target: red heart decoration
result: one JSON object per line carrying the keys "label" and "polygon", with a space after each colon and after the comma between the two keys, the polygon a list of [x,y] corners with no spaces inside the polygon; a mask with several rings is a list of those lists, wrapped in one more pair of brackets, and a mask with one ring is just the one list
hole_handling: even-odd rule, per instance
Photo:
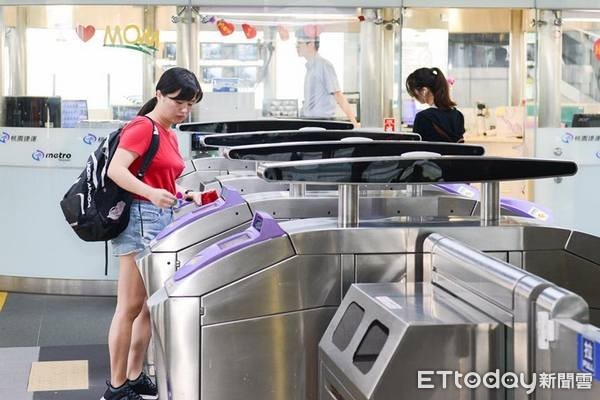
{"label": "red heart decoration", "polygon": [[86,26],[78,25],[75,29],[76,32],[78,36],[83,42],[87,42],[89,40],[93,37],[95,33],[95,27],[90,25]]}
{"label": "red heart decoration", "polygon": [[217,27],[220,32],[223,36],[226,36],[231,34],[234,32],[235,28],[233,24],[225,21],[226,20],[220,19],[222,20],[217,21]]}
{"label": "red heart decoration", "polygon": [[248,39],[252,39],[252,38],[256,37],[257,33],[257,29],[252,26],[248,24],[244,23],[243,25],[242,23],[242,28],[245,35]]}

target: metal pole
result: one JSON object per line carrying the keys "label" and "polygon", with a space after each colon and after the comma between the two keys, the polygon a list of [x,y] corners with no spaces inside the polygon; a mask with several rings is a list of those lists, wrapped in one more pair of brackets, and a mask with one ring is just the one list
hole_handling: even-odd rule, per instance
{"label": "metal pole", "polygon": [[[142,73],[142,103],[144,103],[155,95],[156,52],[151,55],[144,54],[143,57],[144,63]],[[156,29],[156,6],[145,6],[143,9],[143,30],[153,33]]]}
{"label": "metal pole", "polygon": [[511,88],[510,93],[510,106],[520,106],[521,102],[524,98],[524,93],[526,74],[526,62],[525,37],[525,33],[523,27],[523,20],[524,10],[511,10],[510,57],[509,55],[510,65],[510,84]]}
{"label": "metal pole", "polygon": [[[385,25],[382,30],[382,59],[381,63],[382,75],[382,82],[394,82],[394,32],[396,24],[392,22]],[[387,118],[394,117],[393,102],[393,84],[384,84],[382,87],[382,96],[383,101],[382,108],[382,116]],[[387,21],[393,21],[395,16],[394,14],[396,10],[391,8],[384,8],[382,12],[383,19]]]}
{"label": "metal pole", "polygon": [[480,211],[481,213],[481,219],[484,225],[495,224],[500,220],[500,190],[499,181],[491,181],[482,183]]}
{"label": "metal pole", "polygon": [[338,201],[338,226],[344,228],[358,226],[359,216],[359,185],[341,184],[338,189],[339,196]]}
{"label": "metal pole", "polygon": [[538,25],[538,64],[539,78],[537,86],[538,93],[537,98],[539,106],[538,127],[542,128],[547,127],[559,127],[561,115],[560,107],[561,97],[562,30],[560,23],[560,11],[544,10],[539,10]]}
{"label": "metal pole", "polygon": [[[360,41],[360,97],[361,125],[364,127],[381,127],[383,124],[382,118],[383,114],[383,88],[382,69],[381,65],[382,59],[383,37],[381,25],[377,25],[372,22],[361,24]],[[364,9],[363,13],[367,21],[374,21],[380,17],[380,10],[376,9]]]}
{"label": "metal pole", "polygon": [[[188,6],[177,6],[177,13],[182,15],[183,19],[176,24],[177,34],[177,42],[176,61],[178,66],[188,69],[199,77],[199,47],[198,43],[199,27],[199,23],[198,19],[194,14],[191,1],[188,1]],[[199,107],[194,107],[188,118],[189,121],[195,120],[199,120]]]}
{"label": "metal pole", "polygon": [[6,37],[9,55],[9,72],[10,70],[9,81],[8,94],[12,96],[27,96],[27,62],[26,57],[27,53],[26,48],[27,11],[27,7],[21,6],[16,7],[17,14],[16,27],[9,29]]}
{"label": "metal pole", "polygon": [[289,193],[290,197],[305,197],[306,195],[306,185],[302,183],[292,183],[291,185],[290,183]]}

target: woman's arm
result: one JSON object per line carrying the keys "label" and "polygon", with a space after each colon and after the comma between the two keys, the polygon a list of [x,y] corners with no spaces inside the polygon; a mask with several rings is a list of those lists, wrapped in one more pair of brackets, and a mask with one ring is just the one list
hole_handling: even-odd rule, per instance
{"label": "woman's arm", "polygon": [[108,177],[114,181],[118,186],[129,192],[148,199],[156,206],[162,208],[167,208],[173,206],[176,201],[176,197],[166,190],[161,188],[154,188],[148,185],[133,175],[128,168],[139,155],[134,152],[120,148],[117,148],[110,163],[107,173]]}

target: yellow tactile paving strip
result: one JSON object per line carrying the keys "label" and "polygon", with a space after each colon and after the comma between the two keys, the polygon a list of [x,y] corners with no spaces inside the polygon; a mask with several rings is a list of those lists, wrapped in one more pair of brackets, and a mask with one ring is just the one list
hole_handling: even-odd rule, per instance
{"label": "yellow tactile paving strip", "polygon": [[7,293],[5,292],[0,292],[0,311],[2,311],[4,305],[7,297]]}
{"label": "yellow tactile paving strip", "polygon": [[89,390],[88,373],[88,360],[73,360],[71,361],[56,361],[34,362],[32,364],[31,371],[29,377],[28,392],[45,391],[78,390]]}

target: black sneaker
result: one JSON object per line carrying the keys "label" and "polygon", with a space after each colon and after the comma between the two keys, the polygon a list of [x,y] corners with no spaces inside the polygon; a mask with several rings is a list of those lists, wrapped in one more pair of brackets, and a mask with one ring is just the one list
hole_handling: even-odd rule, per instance
{"label": "black sneaker", "polygon": [[154,400],[158,399],[158,392],[157,387],[147,375],[143,371],[136,380],[129,380],[128,382],[131,387],[136,393],[140,395],[142,399],[149,400]]}
{"label": "black sneaker", "polygon": [[129,384],[127,380],[121,387],[115,388],[110,385],[110,381],[107,381],[107,385],[108,387],[103,396],[100,400],[142,400],[143,398],[137,393],[133,389]]}

